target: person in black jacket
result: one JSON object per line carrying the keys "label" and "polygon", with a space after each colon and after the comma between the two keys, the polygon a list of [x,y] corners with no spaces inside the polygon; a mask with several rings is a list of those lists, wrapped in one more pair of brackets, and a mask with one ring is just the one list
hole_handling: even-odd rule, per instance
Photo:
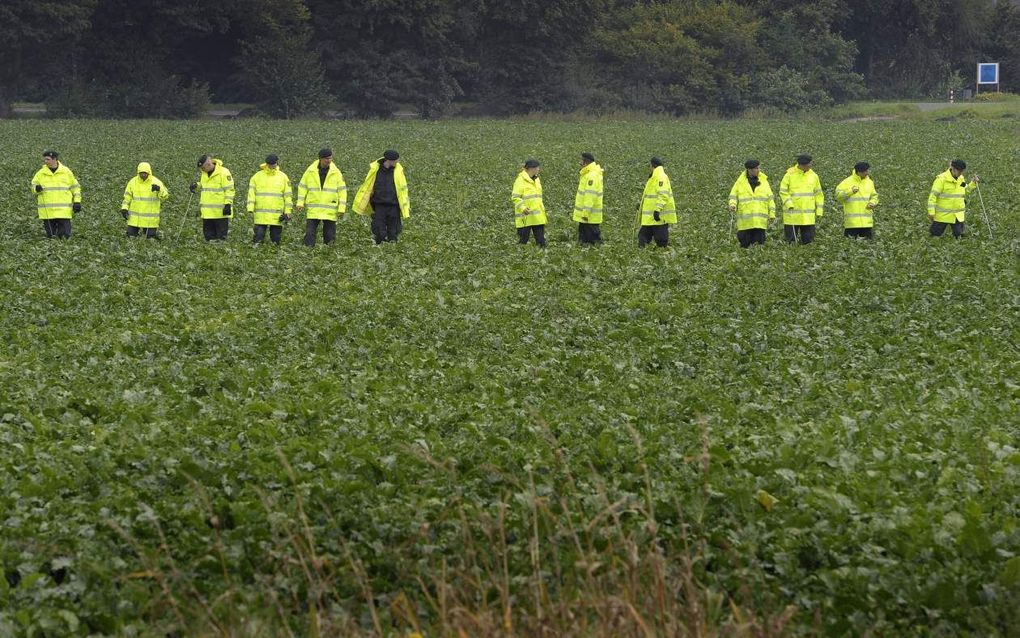
{"label": "person in black jacket", "polygon": [[397,190],[394,177],[399,154],[394,150],[387,150],[384,154],[376,175],[370,202],[373,210],[372,219],[372,227],[375,243],[380,244],[384,242],[397,242],[402,228],[402,220]]}

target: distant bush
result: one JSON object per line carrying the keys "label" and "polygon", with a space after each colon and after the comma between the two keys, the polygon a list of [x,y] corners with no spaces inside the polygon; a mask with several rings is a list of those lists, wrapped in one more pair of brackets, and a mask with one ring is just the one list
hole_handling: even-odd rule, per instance
{"label": "distant bush", "polygon": [[789,113],[813,108],[830,106],[834,100],[823,90],[809,88],[808,78],[800,72],[785,66],[766,71],[756,77],[753,87],[755,103],[763,107]]}
{"label": "distant bush", "polygon": [[141,73],[138,77],[115,84],[97,81],[86,83],[71,83],[47,102],[47,114],[53,117],[95,117],[181,119],[200,117],[209,107],[209,88],[207,84],[193,81],[185,85],[175,76]]}
{"label": "distant bush", "polygon": [[1020,100],[1020,95],[1007,92],[990,92],[988,93],[980,93],[974,97],[974,100],[978,102],[1003,102]]}

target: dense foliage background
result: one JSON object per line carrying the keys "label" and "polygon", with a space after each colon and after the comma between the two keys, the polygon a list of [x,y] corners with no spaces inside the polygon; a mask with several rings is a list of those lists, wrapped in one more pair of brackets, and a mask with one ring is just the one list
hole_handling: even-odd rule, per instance
{"label": "dense foliage background", "polygon": [[0,8],[0,39],[5,43],[4,64],[0,72],[0,116],[15,98],[47,102],[51,114],[132,117],[187,117],[201,113],[209,101],[255,103],[259,112],[282,118],[321,113],[325,109],[345,115],[384,116],[406,107],[427,117],[453,113],[497,114],[539,111],[611,112],[629,110],[682,114],[707,112],[732,116],[750,108],[791,111],[862,97],[945,97],[949,89],[970,85],[977,61],[1001,61],[1005,90],[1020,88],[1020,10],[1014,2],[991,0],[838,1],[752,0],[638,2],[622,0],[337,0],[151,0],[7,0]]}

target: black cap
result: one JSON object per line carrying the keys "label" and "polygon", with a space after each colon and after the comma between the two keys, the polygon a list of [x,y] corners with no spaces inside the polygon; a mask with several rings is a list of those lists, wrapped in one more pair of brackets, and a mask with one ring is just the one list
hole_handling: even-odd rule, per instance
{"label": "black cap", "polygon": [[58,159],[59,155],[56,151],[50,150],[44,150],[43,154],[42,152],[42,157],[49,157],[54,159]]}
{"label": "black cap", "polygon": [[396,150],[390,149],[384,152],[383,157],[384,160],[395,161],[399,159],[399,154]]}
{"label": "black cap", "polygon": [[540,166],[540,164],[538,160],[532,158],[528,158],[524,163],[524,168],[536,168]]}
{"label": "black cap", "polygon": [[265,163],[268,165],[274,165],[278,164],[279,160],[278,156],[275,154],[268,154],[265,159]]}
{"label": "black cap", "polygon": [[798,165],[805,165],[811,163],[813,159],[811,155],[803,154],[798,156],[796,160]]}
{"label": "black cap", "polygon": [[651,166],[655,167],[659,167],[664,165],[662,160],[660,158],[656,157],[651,157],[650,162]]}
{"label": "black cap", "polygon": [[951,167],[956,169],[962,171],[966,169],[966,163],[959,159],[954,159],[951,163]]}
{"label": "black cap", "polygon": [[589,152],[581,152],[581,159],[587,163],[591,163],[595,161],[595,158],[593,154]]}
{"label": "black cap", "polygon": [[332,157],[333,153],[330,148],[323,148],[318,152],[318,156],[320,159],[323,158]]}
{"label": "black cap", "polygon": [[870,165],[867,161],[862,161],[855,164],[854,168],[855,172],[861,173],[870,169]]}
{"label": "black cap", "polygon": [[760,162],[755,159],[747,159],[744,164],[745,169],[751,169],[756,168],[760,166]]}
{"label": "black cap", "polygon": [[208,160],[211,156],[207,154],[203,154],[198,160],[197,162],[197,166],[200,167]]}

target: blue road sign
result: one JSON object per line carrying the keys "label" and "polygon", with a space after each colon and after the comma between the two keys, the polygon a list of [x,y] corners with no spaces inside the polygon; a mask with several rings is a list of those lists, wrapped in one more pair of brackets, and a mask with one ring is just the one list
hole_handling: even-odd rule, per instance
{"label": "blue road sign", "polygon": [[978,63],[978,84],[999,84],[999,63]]}

